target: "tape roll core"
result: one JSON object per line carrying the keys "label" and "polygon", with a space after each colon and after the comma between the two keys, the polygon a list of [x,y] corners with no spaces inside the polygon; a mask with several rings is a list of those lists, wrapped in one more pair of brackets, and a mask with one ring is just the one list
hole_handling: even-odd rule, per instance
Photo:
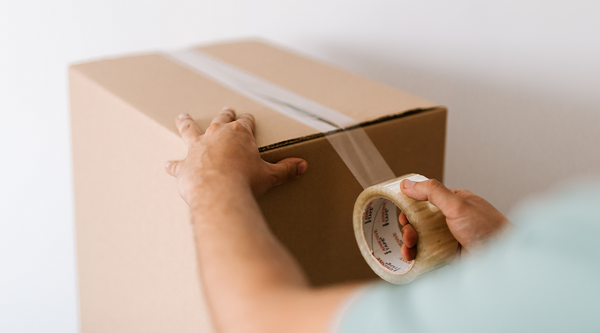
{"label": "tape roll core", "polygon": [[398,222],[396,212],[397,206],[390,200],[383,198],[377,198],[368,201],[362,210],[362,223],[364,240],[370,250],[371,256],[380,263],[380,265],[387,269],[394,274],[401,274],[405,273],[414,265],[414,261],[407,261],[402,257],[400,253],[403,243],[402,238],[401,227]]}
{"label": "tape roll core", "polygon": [[[354,209],[353,220],[355,236],[362,255],[374,272],[386,281],[396,284],[403,284],[411,282],[418,276],[430,271],[444,266],[452,261],[457,252],[458,243],[449,230],[445,220],[445,216],[434,206],[427,201],[417,201],[408,197],[401,192],[400,187],[401,181],[408,178],[414,181],[425,181],[426,177],[415,174],[408,174],[367,188],[358,196]],[[396,209],[402,211],[416,231],[418,235],[416,259],[409,262],[403,259],[400,253],[402,243],[401,228],[397,220]]]}

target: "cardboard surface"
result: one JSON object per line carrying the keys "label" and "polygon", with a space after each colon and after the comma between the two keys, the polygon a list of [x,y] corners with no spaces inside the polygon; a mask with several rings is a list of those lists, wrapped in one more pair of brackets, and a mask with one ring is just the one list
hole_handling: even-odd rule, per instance
{"label": "cardboard surface", "polygon": [[[200,286],[195,259],[193,238],[187,206],[178,195],[175,180],[164,172],[164,161],[185,157],[185,147],[174,127],[174,117],[183,112],[189,113],[205,128],[218,110],[227,105],[241,112],[252,112],[257,117],[257,140],[265,160],[275,162],[283,158],[295,156],[305,158],[309,164],[309,171],[299,179],[270,190],[259,201],[270,226],[306,270],[311,281],[317,285],[375,277],[360,255],[352,231],[352,205],[362,189],[328,142],[314,130],[296,122],[180,66],[157,54],[152,54],[74,65],[70,70],[70,81],[80,308],[82,332],[212,332],[212,327]],[[204,51],[348,115],[362,122],[372,122],[364,128],[396,175],[414,172],[438,179],[442,179],[446,115],[446,110],[430,102],[367,79],[259,42],[251,41],[202,47]],[[404,113],[417,108],[422,112]],[[380,119],[392,115],[401,116]]]}
{"label": "cardboard surface", "polygon": [[[227,106],[253,113],[258,123],[264,125],[256,130],[256,138],[259,148],[294,138],[299,138],[319,133],[314,129],[295,121],[189,70],[159,54],[150,54],[99,61],[76,65],[71,68],[82,74],[174,133],[178,134],[173,119],[180,113],[189,113],[204,129],[208,126],[217,110]],[[363,77],[290,53],[260,42],[251,41],[245,42],[220,44],[197,48],[207,53],[249,72],[345,114],[360,122],[370,121],[375,119],[416,109],[427,109],[438,106],[436,104]]]}
{"label": "cardboard surface", "polygon": [[[362,258],[355,240],[351,221],[354,204],[362,189],[325,137],[317,139],[277,149],[261,154],[266,161],[274,162],[289,157],[300,157],[306,159],[309,165],[307,173],[298,179],[270,190],[259,201],[266,218],[274,232],[292,252],[309,274],[311,281],[318,285],[351,280],[377,277]],[[413,115],[367,126],[365,130],[396,175],[402,175],[418,171],[433,178],[442,179],[446,113],[443,108]]]}

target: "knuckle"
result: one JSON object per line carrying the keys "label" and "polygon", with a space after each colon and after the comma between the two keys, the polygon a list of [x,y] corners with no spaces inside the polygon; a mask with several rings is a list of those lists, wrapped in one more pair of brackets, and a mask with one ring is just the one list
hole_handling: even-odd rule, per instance
{"label": "knuckle", "polygon": [[248,118],[250,120],[254,121],[255,119],[253,115],[249,113],[243,113],[245,114],[241,114],[238,118]]}
{"label": "knuckle", "polygon": [[451,216],[452,217],[461,215],[467,208],[466,203],[461,200],[456,202],[452,205],[448,205],[446,209],[447,213],[447,216]]}
{"label": "knuckle", "polygon": [[293,164],[289,163],[288,165],[287,163],[286,169],[287,175],[287,179],[291,179],[296,176],[296,168]]}
{"label": "knuckle", "polygon": [[294,178],[296,174],[296,170],[292,164],[287,164],[284,171],[281,171],[281,169],[277,168],[272,169],[270,173],[271,184],[272,186],[276,186],[281,184],[289,180]]}
{"label": "knuckle", "polygon": [[458,195],[457,200],[452,201],[452,204],[447,205],[446,211],[447,210],[448,211],[448,215],[453,216],[461,215],[461,213],[468,209],[468,204],[465,200],[465,199],[459,196]]}
{"label": "knuckle", "polygon": [[184,161],[179,161],[181,162],[176,163],[174,167],[174,173],[176,176],[179,175],[183,167],[184,163]]}
{"label": "knuckle", "polygon": [[251,133],[252,132],[252,128],[253,128],[252,124],[251,124],[247,122],[242,122],[242,124],[246,129],[248,133]]}
{"label": "knuckle", "polygon": [[238,132],[247,132],[249,129],[246,125],[241,122],[236,121],[231,123],[230,124],[232,130]]}
{"label": "knuckle", "polygon": [[166,168],[168,173],[176,177],[177,175],[178,169],[178,165],[181,163],[177,161],[171,161],[167,166]]}
{"label": "knuckle", "polygon": [[271,171],[269,174],[270,183],[271,187],[276,186],[280,183],[279,175],[278,174],[275,170],[271,170]]}
{"label": "knuckle", "polygon": [[462,197],[467,199],[472,197],[476,195],[472,192],[468,190],[464,189],[457,189],[456,192],[456,194]]}
{"label": "knuckle", "polygon": [[180,132],[185,132],[190,128],[192,124],[188,121],[187,121],[183,123],[182,124],[180,127]]}
{"label": "knuckle", "polygon": [[206,133],[214,133],[218,131],[222,126],[222,124],[218,123],[213,123],[207,128]]}
{"label": "knuckle", "polygon": [[226,109],[221,113],[228,117],[234,119],[235,117],[235,113],[234,111],[230,109]]}
{"label": "knuckle", "polygon": [[430,179],[432,180],[428,180],[427,189],[429,193],[432,193],[440,191],[443,187],[442,183],[435,179]]}

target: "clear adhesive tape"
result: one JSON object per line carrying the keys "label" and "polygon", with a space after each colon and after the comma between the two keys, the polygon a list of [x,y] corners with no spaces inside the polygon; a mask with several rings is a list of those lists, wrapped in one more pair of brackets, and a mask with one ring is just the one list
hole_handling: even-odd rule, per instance
{"label": "clear adhesive tape", "polygon": [[[438,208],[426,201],[418,201],[410,198],[401,192],[400,187],[401,180],[408,179],[418,182],[428,180],[424,176],[413,174],[408,174],[367,188],[359,195],[354,206],[353,221],[355,236],[362,255],[374,272],[378,274],[382,279],[395,284],[403,284],[411,282],[418,276],[430,271],[447,265],[454,259],[458,249],[458,243],[448,228],[445,217]],[[404,260],[400,252],[403,243],[400,224],[397,219],[400,211],[404,213],[410,223],[414,228],[418,235],[416,258],[411,261]]]}
{"label": "clear adhesive tape", "polygon": [[220,84],[262,104],[277,112],[322,132],[364,189],[370,186],[395,177],[395,175],[373,143],[358,122],[342,113],[248,72],[198,50],[181,50],[163,53],[164,56]]}

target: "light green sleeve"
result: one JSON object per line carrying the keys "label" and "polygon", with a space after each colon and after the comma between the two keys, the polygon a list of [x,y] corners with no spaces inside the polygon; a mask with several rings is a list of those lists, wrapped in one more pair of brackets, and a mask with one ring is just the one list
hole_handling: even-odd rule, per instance
{"label": "light green sleeve", "polygon": [[600,225],[600,182],[594,185],[572,187],[529,203],[510,219],[518,226],[512,232],[495,242],[483,253],[463,259],[458,264],[429,273],[411,284],[398,286],[382,282],[376,283],[361,291],[343,310],[335,331],[343,333],[368,332],[458,332],[462,333],[501,332],[600,332]]}

